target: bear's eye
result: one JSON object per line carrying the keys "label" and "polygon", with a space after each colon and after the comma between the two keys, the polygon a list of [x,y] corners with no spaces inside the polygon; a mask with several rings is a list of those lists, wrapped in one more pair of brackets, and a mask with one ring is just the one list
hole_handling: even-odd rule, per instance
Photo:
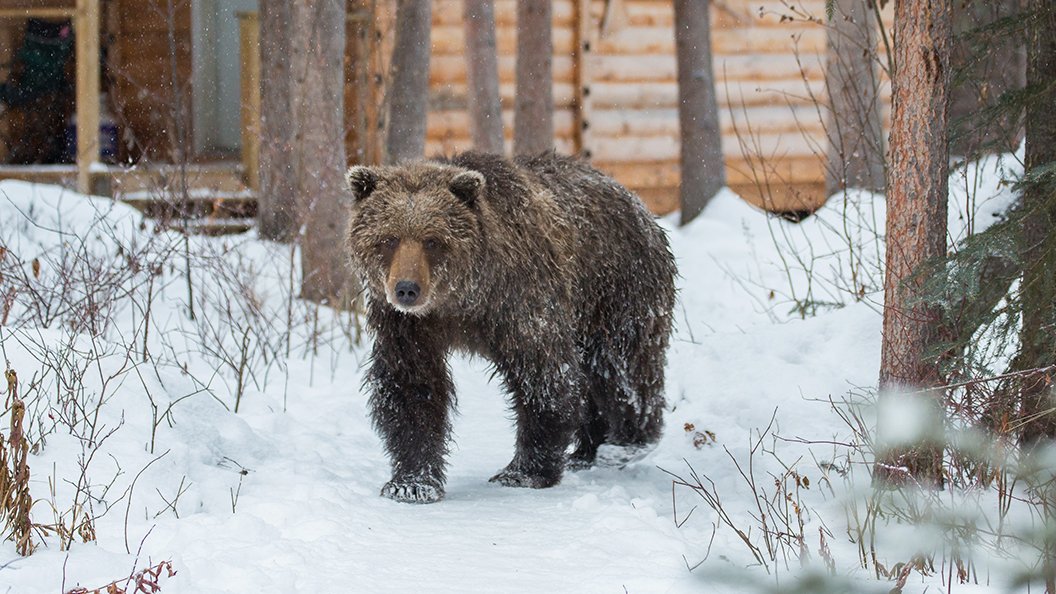
{"label": "bear's eye", "polygon": [[425,238],[422,243],[423,248],[427,251],[434,251],[438,250],[440,246],[440,242],[433,238]]}
{"label": "bear's eye", "polygon": [[399,243],[398,238],[394,237],[386,237],[377,243],[377,248],[382,251],[391,251],[395,250]]}

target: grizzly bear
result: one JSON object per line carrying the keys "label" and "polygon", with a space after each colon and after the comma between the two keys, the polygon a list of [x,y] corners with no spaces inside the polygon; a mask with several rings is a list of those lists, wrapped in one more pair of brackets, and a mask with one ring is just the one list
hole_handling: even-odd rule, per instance
{"label": "grizzly bear", "polygon": [[622,185],[578,159],[550,153],[512,159],[469,151],[453,157],[386,167],[351,167],[346,178],[353,198],[348,235],[349,258],[365,289],[367,324],[375,339],[365,383],[373,422],[383,439],[391,462],[392,477],[380,494],[399,501],[427,503],[443,498],[447,454],[455,396],[447,359],[453,349],[488,358],[510,395],[517,425],[513,461],[490,480],[507,486],[543,488],[558,484],[566,465],[584,467],[594,463],[601,448],[618,460],[645,451],[661,436],[665,361],[675,297],[675,265],[665,234],[638,198]]}

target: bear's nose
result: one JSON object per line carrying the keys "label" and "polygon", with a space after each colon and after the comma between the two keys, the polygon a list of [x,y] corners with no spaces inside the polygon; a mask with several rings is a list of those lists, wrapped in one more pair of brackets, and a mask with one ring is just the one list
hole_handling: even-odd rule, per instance
{"label": "bear's nose", "polygon": [[421,293],[420,286],[416,283],[411,281],[403,280],[397,283],[395,287],[395,293],[396,299],[401,305],[408,306],[414,305],[418,299]]}

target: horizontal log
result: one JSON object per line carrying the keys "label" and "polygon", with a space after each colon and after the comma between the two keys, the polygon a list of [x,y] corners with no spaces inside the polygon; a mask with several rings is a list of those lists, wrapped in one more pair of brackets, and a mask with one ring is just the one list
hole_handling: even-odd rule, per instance
{"label": "horizontal log", "polygon": [[[753,106],[814,105],[807,89],[824,102],[824,82],[820,80],[803,81],[795,80],[768,81],[764,83],[731,81],[725,84],[721,79],[716,88],[720,109],[732,105],[738,107]],[[657,82],[646,85],[622,83],[598,82],[590,85],[590,95],[595,109],[649,109],[677,107],[678,101],[677,86],[676,82]]]}
{"label": "horizontal log", "polygon": [[35,8],[25,7],[27,8],[0,8],[0,18],[35,18],[50,19],[71,18],[75,16],[77,11],[75,8],[51,8],[47,7]]}
{"label": "horizontal log", "polygon": [[[728,156],[725,160],[727,171],[727,183],[744,186],[750,185],[754,186],[759,181],[766,182],[768,174],[773,180],[779,180],[784,183],[805,184],[824,182],[824,163],[816,158],[801,158],[774,160],[761,164],[751,163],[737,156]],[[635,188],[672,186],[677,187],[680,182],[680,167],[678,161],[643,161],[630,163],[613,162],[596,159],[591,162],[598,169],[612,176],[625,185]]]}
{"label": "horizontal log", "polygon": [[[430,111],[427,120],[427,138],[434,140],[450,138],[470,138],[470,118],[467,112],[463,110],[446,110],[442,111]],[[554,109],[554,123],[555,135],[559,137],[572,137],[574,133],[575,119],[575,112],[571,109]],[[502,114],[504,131],[507,137],[512,137],[513,127],[513,109],[505,109]]]}
{"label": "horizontal log", "polygon": [[[823,137],[813,137],[795,133],[779,134],[758,133],[748,137],[739,138],[734,135],[723,135],[722,142],[724,154],[745,160],[750,158],[758,161],[785,160],[792,158],[806,158],[823,156],[827,142]],[[641,160],[648,161],[677,161],[680,155],[680,143],[677,135],[641,137],[609,136],[594,134],[591,138],[589,149],[593,159],[603,162],[627,163]]]}
{"label": "horizontal log", "polygon": [[[460,55],[440,55],[431,57],[430,64],[430,85],[443,85],[455,83],[466,83],[467,71],[465,58]],[[573,59],[569,56],[554,55],[552,65],[552,77],[555,82],[572,82],[575,74],[575,64]],[[499,81],[512,83],[515,79],[516,65],[516,56],[504,56],[498,56]]]}
{"label": "horizontal log", "polygon": [[[826,48],[826,33],[822,26],[793,33],[776,29],[749,32],[744,29],[711,29],[712,50],[715,57],[748,53],[782,54],[797,51],[805,57],[823,53]],[[635,27],[622,28],[601,36],[595,49],[597,53],[608,55],[675,54],[675,46],[673,28],[649,27]],[[555,30],[555,54],[557,30]],[[437,42],[434,34],[434,49]]]}
{"label": "horizontal log", "polygon": [[[432,53],[434,57],[444,55],[452,55],[463,56],[465,51],[465,43],[464,28],[461,23],[455,26],[437,25],[432,29],[431,38]],[[569,27],[554,27],[552,37],[554,54],[571,56],[575,50],[575,31]],[[516,31],[514,26],[496,27],[496,46],[498,54],[512,56],[516,55]]]}
{"label": "horizontal log", "polygon": [[[462,0],[434,0],[432,13],[433,25],[462,26]],[[575,20],[576,4],[575,0],[552,0],[552,21],[555,26],[564,27],[574,27]],[[516,22],[516,0],[495,0],[494,5],[496,27],[515,26]]]}
{"label": "horizontal log", "polygon": [[[814,173],[814,177],[804,176],[805,180],[779,182],[775,179],[768,185],[758,183],[737,172],[744,170],[744,162],[730,161],[727,165],[727,185],[736,193],[756,207],[774,212],[814,211],[825,203],[823,171],[815,161],[791,161],[778,166],[783,169],[795,169]],[[677,163],[644,163],[631,169],[622,164],[611,164],[594,162],[595,167],[612,176],[639,196],[652,212],[662,215],[675,211],[679,206],[679,169]]]}
{"label": "horizontal log", "polygon": [[[427,140],[426,145],[425,154],[429,156],[451,155],[460,152],[473,149],[472,141],[466,137],[459,139],[448,139],[443,141],[431,140]],[[569,138],[556,138],[554,142],[554,148],[559,152],[565,154],[573,154],[576,149],[573,139]],[[504,152],[507,154],[512,154],[512,139],[507,138],[504,144]]]}
{"label": "horizontal log", "polygon": [[[714,56],[714,71],[718,81],[728,80],[761,82],[777,80],[795,80],[805,77],[811,80],[821,80],[824,76],[824,68],[814,56],[799,61],[794,55],[776,55],[748,54],[719,56]],[[590,66],[593,80],[600,82],[635,82],[646,83],[672,81],[677,81],[677,63],[674,55],[602,55],[596,54],[591,57]],[[555,78],[557,66],[555,57]]]}
{"label": "horizontal log", "polygon": [[743,199],[754,206],[763,210],[771,212],[813,212],[822,207],[826,202],[825,185],[823,181],[811,183],[788,183],[761,188],[754,184],[730,184],[729,187]]}
{"label": "horizontal log", "polygon": [[[823,134],[824,128],[819,112],[812,106],[763,106],[737,110],[733,114],[728,109],[720,110],[720,128],[725,135],[734,133],[734,122],[742,131],[789,132],[807,132],[813,134]],[[679,134],[678,113],[676,108],[635,110],[593,109],[589,120],[591,133],[605,135],[643,136]]]}
{"label": "horizontal log", "polygon": [[[465,83],[453,83],[440,86],[432,86],[430,90],[430,110],[455,109],[466,109],[466,95],[467,91]],[[569,108],[575,103],[575,89],[573,83],[555,82],[553,86],[553,93],[555,109]],[[512,108],[514,104],[515,86],[514,82],[502,82],[500,86],[500,97],[504,108]]]}

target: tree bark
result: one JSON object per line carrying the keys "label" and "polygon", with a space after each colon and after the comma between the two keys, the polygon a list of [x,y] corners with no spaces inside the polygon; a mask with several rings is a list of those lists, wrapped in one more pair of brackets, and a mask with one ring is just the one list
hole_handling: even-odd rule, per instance
{"label": "tree bark", "polygon": [[[1056,234],[1056,173],[1042,174],[1041,167],[1056,165],[1056,120],[1052,113],[1056,97],[1056,11],[1048,0],[1033,0],[1030,19],[1027,83],[1032,95],[1026,109],[1026,130],[1025,165],[1028,178],[1036,176],[1025,184],[1023,195],[1023,242],[1021,250],[1024,272],[1021,290],[1022,318],[1020,349],[1015,366],[1021,371],[1043,368],[1056,363]],[[1028,421],[1022,432],[1023,441],[1029,442],[1045,437],[1056,437],[1056,415],[1049,411],[1056,403],[1052,390],[1053,373],[1036,373],[1024,380],[1021,389],[1021,416]]]}
{"label": "tree bark", "polygon": [[[925,305],[920,298],[926,265],[945,256],[948,189],[948,98],[950,80],[951,0],[895,0],[895,72],[893,78],[893,117],[891,135],[891,181],[887,201],[885,299],[879,387],[881,409],[898,400],[900,394],[923,405],[912,414],[927,414],[922,426],[936,431],[920,436],[916,445],[903,445],[879,453],[875,477],[882,481],[911,481],[931,485],[942,485],[942,402],[940,390],[920,391],[941,385],[937,351],[941,340],[941,310]],[[878,429],[881,443],[890,435],[889,418],[882,414]]]}
{"label": "tree bark", "polygon": [[292,156],[293,124],[290,117],[291,97],[291,56],[290,40],[292,17],[292,4],[284,0],[260,0],[260,34],[261,70],[269,75],[262,78],[261,99],[260,187],[257,199],[259,232],[262,239],[291,241],[298,230],[295,179]]}
{"label": "tree bark", "polygon": [[514,153],[518,155],[538,154],[553,148],[554,126],[553,122],[552,35],[552,0],[517,0],[517,37],[516,92],[514,123]]}
{"label": "tree bark", "polygon": [[1021,0],[992,0],[985,2],[954,3],[954,43],[952,55],[955,83],[951,91],[950,113],[951,123],[951,154],[964,157],[975,157],[985,152],[1009,152],[1015,150],[1022,137],[1019,109],[989,113],[985,110],[996,108],[1003,93],[1024,87],[1026,83],[1026,48],[1021,37],[1013,32],[1010,27],[994,27],[1000,20],[1016,16],[1022,9]]}
{"label": "tree bark", "polygon": [[725,184],[725,171],[712,62],[709,13],[710,4],[709,0],[674,0],[674,14],[678,77],[681,176],[680,185],[681,225],[685,225],[701,213],[711,199]]}
{"label": "tree bark", "polygon": [[429,64],[430,60],[431,0],[398,0],[395,39],[391,65],[390,108],[387,127],[386,160],[389,164],[418,159],[424,157],[429,91]]}
{"label": "tree bark", "polygon": [[302,277],[301,294],[303,298],[335,306],[342,306],[349,296],[346,286],[351,276],[347,269],[344,253],[345,210],[344,205],[344,174],[346,167],[344,121],[344,66],[346,11],[346,0],[303,0],[293,3],[293,33],[291,44],[294,48],[294,98],[291,111],[295,133],[293,156],[297,173],[297,201],[304,229],[301,246]]}
{"label": "tree bark", "polygon": [[876,50],[877,24],[875,13],[866,0],[835,0],[834,12],[827,31],[826,85],[830,102],[826,120],[826,131],[829,138],[826,190],[828,196],[851,187],[875,191],[882,191],[885,184],[885,162]]}
{"label": "tree bark", "polygon": [[504,137],[501,102],[499,88],[497,51],[493,0],[464,0],[464,15],[466,46],[468,104],[473,142],[476,149],[485,152],[502,154],[504,150]]}

